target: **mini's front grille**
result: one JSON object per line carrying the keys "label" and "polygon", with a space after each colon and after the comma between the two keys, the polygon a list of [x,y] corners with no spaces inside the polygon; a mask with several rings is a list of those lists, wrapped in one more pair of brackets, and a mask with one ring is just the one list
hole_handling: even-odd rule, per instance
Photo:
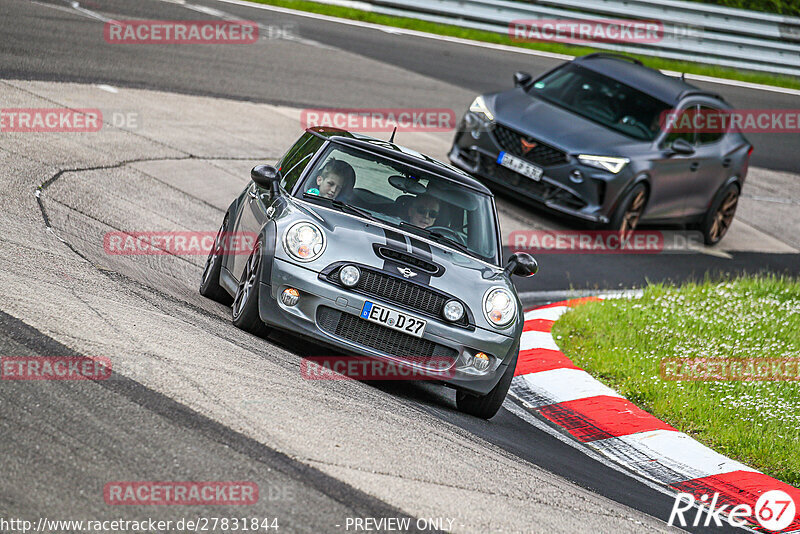
{"label": "mini's front grille", "polygon": [[357,316],[324,306],[320,306],[317,311],[317,324],[325,332],[391,356],[429,369],[442,370],[449,369],[455,362],[458,356],[458,351],[425,339],[418,338],[368,321]]}
{"label": "mini's front grille", "polygon": [[496,124],[493,130],[493,134],[503,150],[514,155],[528,160],[536,164],[544,167],[566,163],[567,159],[566,153],[531,137],[515,131],[500,124]]}
{"label": "mini's front grille", "polygon": [[[359,282],[353,289],[363,294],[401,305],[417,312],[443,320],[442,314],[445,303],[453,298],[408,281],[380,272],[360,267],[361,275]],[[329,281],[339,284],[338,276],[339,268],[335,268],[328,276]],[[453,324],[466,327],[469,323],[466,312],[463,318]]]}

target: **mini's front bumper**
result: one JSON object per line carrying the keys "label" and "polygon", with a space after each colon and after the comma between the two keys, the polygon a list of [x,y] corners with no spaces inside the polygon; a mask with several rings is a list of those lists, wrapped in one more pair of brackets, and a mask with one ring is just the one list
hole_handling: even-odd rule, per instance
{"label": "mini's front bumper", "polygon": [[[410,315],[428,321],[422,338],[453,350],[458,354],[453,367],[443,374],[440,381],[450,386],[476,394],[486,394],[497,384],[518,349],[518,333],[514,336],[515,329],[511,327],[506,335],[479,328],[471,330],[449,325],[415,313],[395,304],[359,294],[320,279],[317,272],[279,258],[273,258],[270,285],[261,280],[259,291],[259,311],[262,321],[272,326],[314,339],[347,355],[365,356],[395,363],[399,367],[420,368],[400,355],[387,354],[376,348],[357,343],[327,331],[320,326],[321,310],[328,314],[330,310],[352,315],[362,322],[359,316],[366,300],[396,309],[401,309]],[[487,371],[479,371],[470,365],[475,352],[484,352],[492,357]],[[286,306],[280,299],[281,293],[288,288],[295,288],[301,296],[295,306]]]}

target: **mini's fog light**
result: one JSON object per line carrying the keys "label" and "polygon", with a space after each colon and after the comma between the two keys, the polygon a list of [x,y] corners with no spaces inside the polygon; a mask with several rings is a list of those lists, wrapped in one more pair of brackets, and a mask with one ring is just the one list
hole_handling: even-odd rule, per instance
{"label": "mini's fog light", "polygon": [[292,306],[296,305],[299,300],[300,295],[298,290],[291,288],[287,288],[282,292],[281,296],[281,300],[284,305],[288,306]]}
{"label": "mini's fog light", "polygon": [[342,267],[339,274],[339,277],[342,284],[348,287],[355,287],[358,283],[360,279],[360,270],[355,266],[351,265],[347,265]]}
{"label": "mini's fog light", "polygon": [[459,321],[463,317],[464,313],[464,308],[462,304],[458,301],[454,300],[449,300],[445,305],[443,309],[443,314],[446,320],[453,322]]}
{"label": "mini's fog light", "polygon": [[488,355],[482,352],[479,352],[473,356],[473,367],[480,371],[484,371],[488,368],[490,363],[490,359]]}

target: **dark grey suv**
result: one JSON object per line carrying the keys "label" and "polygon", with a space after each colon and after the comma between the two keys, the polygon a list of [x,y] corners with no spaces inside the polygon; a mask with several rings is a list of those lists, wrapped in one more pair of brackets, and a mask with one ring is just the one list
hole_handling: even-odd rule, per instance
{"label": "dark grey suv", "polygon": [[[583,56],[550,71],[536,79],[521,71],[514,75],[516,89],[477,96],[463,118],[449,156],[453,164],[494,185],[563,214],[628,232],[640,223],[685,223],[701,229],[707,244],[718,243],[732,223],[753,147],[739,131],[698,131],[692,128],[666,128],[665,117],[699,116],[710,113],[730,114],[731,108],[720,96],[702,90],[678,78],[670,77],[623,56],[602,53]],[[669,123],[688,124],[679,119]],[[689,120],[690,126],[701,121]]]}

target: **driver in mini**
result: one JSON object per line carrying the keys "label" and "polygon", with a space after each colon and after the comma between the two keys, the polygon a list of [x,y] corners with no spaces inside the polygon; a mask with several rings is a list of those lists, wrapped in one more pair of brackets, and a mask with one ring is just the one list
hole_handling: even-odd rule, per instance
{"label": "driver in mini", "polygon": [[346,162],[341,160],[332,159],[323,166],[316,179],[316,187],[309,189],[306,193],[318,195],[322,197],[334,199],[342,196],[352,190],[355,182],[355,172],[351,165]]}
{"label": "driver in mini", "polygon": [[414,198],[410,203],[407,219],[410,224],[424,229],[434,225],[436,219],[439,215],[440,204],[438,199],[428,194],[424,194]]}

